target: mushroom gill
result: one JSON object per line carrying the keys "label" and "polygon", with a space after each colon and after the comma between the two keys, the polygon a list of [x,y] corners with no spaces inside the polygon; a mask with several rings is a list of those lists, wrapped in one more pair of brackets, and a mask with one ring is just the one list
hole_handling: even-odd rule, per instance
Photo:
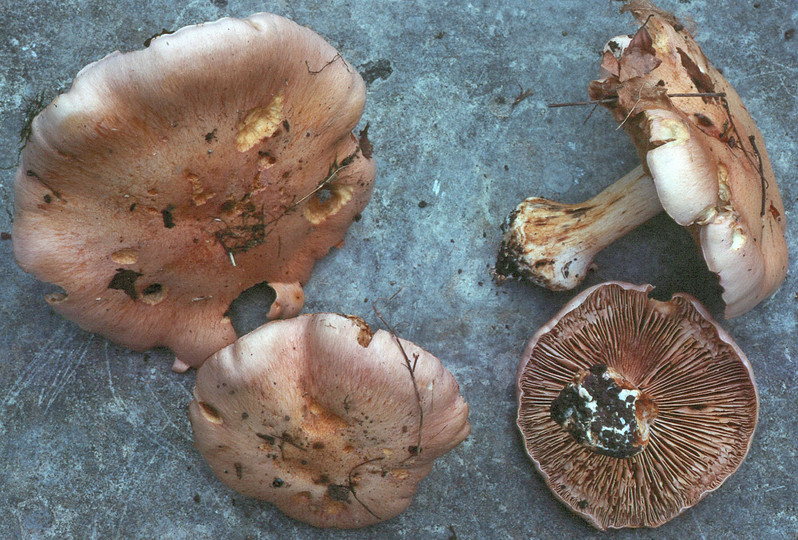
{"label": "mushroom gill", "polygon": [[[648,298],[651,287],[612,282],[593,287],[580,294],[534,336],[526,348],[518,375],[518,426],[524,439],[526,451],[557,497],[599,529],[630,527],[655,527],[665,523],[715,489],[738,468],[747,453],[757,421],[758,398],[751,367],[743,353],[697,301],[686,295],[675,295],[668,303]],[[611,457],[582,444],[552,418],[552,405],[581,372],[595,370],[597,365],[606,366],[644,393],[656,408],[656,417],[648,427],[648,445],[630,457]]]}

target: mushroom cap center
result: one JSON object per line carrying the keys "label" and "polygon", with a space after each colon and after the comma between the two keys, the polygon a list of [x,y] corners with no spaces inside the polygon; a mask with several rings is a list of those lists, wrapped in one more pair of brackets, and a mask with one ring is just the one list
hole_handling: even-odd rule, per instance
{"label": "mushroom cap center", "polygon": [[653,400],[612,368],[601,363],[579,372],[571,382],[567,384],[553,401],[550,408],[551,418],[572,436],[580,444],[600,454],[621,459],[631,457],[643,451],[648,443],[650,427],[656,418],[658,410]]}

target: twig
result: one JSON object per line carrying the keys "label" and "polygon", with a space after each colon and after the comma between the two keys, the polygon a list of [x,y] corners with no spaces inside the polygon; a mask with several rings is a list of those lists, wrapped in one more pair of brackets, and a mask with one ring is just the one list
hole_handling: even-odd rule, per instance
{"label": "twig", "polygon": [[531,88],[525,89],[519,84],[520,93],[514,98],[513,104],[512,102],[511,106],[511,110],[513,109],[520,103],[529,97],[533,95],[533,92]]}
{"label": "twig", "polygon": [[760,176],[761,182],[762,197],[760,217],[765,216],[766,206],[766,192],[768,187],[768,183],[765,177],[761,155],[756,144],[755,135],[749,135],[749,141],[757,157],[758,165],[758,171]]}
{"label": "twig", "polygon": [[415,355],[415,360],[412,364],[401,342],[393,328],[386,321],[376,306],[378,301],[383,300],[389,304],[401,291],[401,289],[387,299],[379,298],[372,304],[372,308],[378,318],[389,331],[400,350],[405,362],[405,366],[409,373],[417,402],[419,418],[419,424],[417,440],[417,444],[413,447],[408,448],[411,456],[420,454],[422,450],[421,444],[424,413],[419,388],[415,376],[415,369],[418,359],[418,355]]}
{"label": "twig", "polygon": [[628,120],[640,102],[642,98],[642,96],[639,91],[638,94],[638,98],[637,100],[624,119],[616,128],[616,131],[620,129]]}
{"label": "twig", "polygon": [[[338,172],[349,166],[351,162],[344,165],[340,166],[329,172],[326,178],[319,183],[315,189],[290,205],[286,212],[298,206],[307,200],[315,194],[334,181]],[[338,163],[336,162],[333,167]]]}
{"label": "twig", "polygon": [[[554,103],[548,103],[547,107],[552,108],[595,105],[605,103],[610,103],[618,100],[617,96],[616,96],[595,100],[572,102]],[[681,93],[665,94],[670,98],[705,97],[726,98],[726,92],[698,92],[696,93]]]}
{"label": "twig", "polygon": [[352,481],[352,473],[358,468],[369,463],[375,462],[383,459],[383,457],[377,457],[363,462],[355,466],[349,471],[348,476],[347,483],[347,487],[352,494],[356,501],[360,504],[374,517],[379,520],[383,519],[373,511],[361,500],[359,498],[354,488],[354,485]]}
{"label": "twig", "polygon": [[743,153],[751,166],[755,167],[759,172],[761,183],[762,197],[760,218],[765,215],[766,205],[766,192],[768,184],[764,174],[763,166],[761,156],[756,145],[755,139],[753,135],[749,136],[749,141],[757,158],[758,165],[754,163],[751,157],[744,147],[742,138],[734,121],[729,105],[728,101],[725,97],[721,97],[720,99],[729,120],[731,127],[736,135]]}
{"label": "twig", "polygon": [[586,117],[584,121],[583,120],[583,125],[585,125],[592,116],[596,110],[598,106],[598,104],[595,104],[591,109],[589,113]]}
{"label": "twig", "polygon": [[696,92],[694,93],[679,93],[667,94],[667,97],[671,98],[678,97],[699,97],[726,98],[726,92]]}
{"label": "twig", "polygon": [[[309,65],[309,61],[305,60],[305,63],[309,73],[316,74],[320,73],[327,67],[339,59],[343,61],[343,58],[340,53],[337,53],[332,59],[325,64],[317,71],[312,70]],[[344,64],[348,73],[349,69],[344,61]]]}
{"label": "twig", "polygon": [[286,443],[301,451],[307,451],[307,449],[293,442],[293,440],[287,432],[283,432],[282,436],[274,435],[270,434],[256,433],[256,436],[265,441],[271,445],[274,445],[275,440],[279,440],[281,442],[277,445],[280,451],[281,459],[284,459],[283,447]]}
{"label": "twig", "polygon": [[615,97],[606,98],[598,100],[594,100],[575,102],[549,103],[548,102],[547,107],[552,108],[592,105],[606,103],[614,102],[618,100],[618,96],[613,96]]}

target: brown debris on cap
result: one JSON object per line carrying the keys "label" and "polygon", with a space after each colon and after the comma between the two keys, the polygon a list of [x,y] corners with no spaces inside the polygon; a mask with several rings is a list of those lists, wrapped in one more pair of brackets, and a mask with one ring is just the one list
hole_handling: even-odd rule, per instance
{"label": "brown debris on cap", "polygon": [[343,241],[345,232],[367,204],[375,175],[374,160],[364,156],[352,131],[362,114],[366,86],[354,68],[317,34],[284,18],[269,14],[257,14],[243,20],[229,19],[188,27],[153,40],[147,49],[123,54],[116,52],[82,69],[69,92],[58,97],[33,121],[31,138],[24,150],[15,186],[14,254],[21,268],[64,289],[47,298],[54,309],[82,326],[138,351],[165,344],[176,353],[175,370],[199,365],[206,357],[237,338],[225,313],[233,299],[255,283],[268,282],[278,294],[269,317],[294,317],[301,309],[304,298],[301,285],[308,280],[314,262]]}
{"label": "brown debris on cap", "polygon": [[570,302],[529,341],[518,374],[518,424],[528,454],[556,497],[598,529],[630,527],[655,527],[665,523],[720,486],[740,465],[749,449],[757,421],[758,397],[751,367],[744,354],[696,300],[687,295],[675,295],[668,303],[648,298],[651,287],[611,281],[585,290]]}
{"label": "brown debris on cap", "polygon": [[572,289],[584,279],[596,253],[664,209],[676,222],[688,228],[700,244],[709,269],[719,275],[728,319],[743,314],[774,293],[783,281],[787,270],[786,222],[781,198],[760,132],[734,89],[710,63],[680,21],[646,1],[636,0],[623,7],[634,14],[643,26],[632,36],[620,36],[610,40],[604,50],[599,79],[590,84],[590,97],[607,107],[636,143],[643,164],[595,197],[580,204],[565,205],[535,197],[524,200],[508,218],[496,266],[497,278],[520,278],[555,290]]}
{"label": "brown debris on cap", "polygon": [[217,476],[226,484],[243,494],[271,502],[290,517],[321,527],[354,528],[395,517],[409,505],[420,481],[429,473],[435,459],[457,446],[469,434],[468,409],[451,374],[429,353],[385,331],[372,332],[361,318],[330,314],[312,314],[285,321],[270,322],[210,357],[199,370],[190,412],[195,444]]}

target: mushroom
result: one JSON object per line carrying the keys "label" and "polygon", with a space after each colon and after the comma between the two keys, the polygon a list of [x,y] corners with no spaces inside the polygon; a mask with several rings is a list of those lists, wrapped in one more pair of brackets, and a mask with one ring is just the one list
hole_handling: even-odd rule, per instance
{"label": "mushroom", "polygon": [[751,366],[745,355],[698,301],[686,294],[677,294],[668,302],[647,298],[652,287],[609,281],[581,292],[533,336],[526,348],[517,376],[518,408],[517,422],[528,454],[554,494],[571,509],[599,529],[630,527],[655,527],[665,523],[719,487],[738,468],[748,452],[757,421],[758,397]]}
{"label": "mushroom", "polygon": [[59,96],[34,119],[15,182],[14,254],[21,268],[63,289],[46,297],[53,308],[88,331],[99,333],[137,351],[165,344],[176,353],[174,370],[184,371],[237,338],[225,311],[242,291],[265,280],[277,293],[268,318],[296,316],[305,301],[301,285],[308,280],[313,264],[333,246],[341,246],[346,230],[368,203],[375,174],[370,144],[361,145],[351,132],[362,114],[366,90],[360,75],[321,36],[282,17],[263,13],[244,19],[227,19],[189,27],[155,38],[146,50],[111,54],[79,71],[69,92]]}
{"label": "mushroom", "polygon": [[688,228],[702,248],[708,268],[719,276],[728,319],[743,314],[776,291],[785,277],[787,265],[786,228],[783,206],[762,136],[735,90],[709,62],[686,29],[674,17],[644,1],[634,0],[624,7],[643,24],[634,35],[611,39],[604,50],[600,79],[590,84],[590,98],[608,108],[634,140],[643,163],[602,193],[581,204],[561,204],[536,197],[525,200],[508,217],[496,267],[498,280],[513,276],[556,290],[572,289],[584,279],[596,253],[664,209],[679,224]]}
{"label": "mushroom", "polygon": [[435,459],[457,446],[469,434],[468,408],[453,377],[433,355],[385,330],[373,333],[362,319],[333,314],[310,314],[289,320],[269,322],[209,358],[199,369],[190,414],[196,445],[215,474],[226,484],[245,495],[268,501],[291,517],[319,527],[359,528],[397,516],[409,505],[420,481],[429,473]]}

